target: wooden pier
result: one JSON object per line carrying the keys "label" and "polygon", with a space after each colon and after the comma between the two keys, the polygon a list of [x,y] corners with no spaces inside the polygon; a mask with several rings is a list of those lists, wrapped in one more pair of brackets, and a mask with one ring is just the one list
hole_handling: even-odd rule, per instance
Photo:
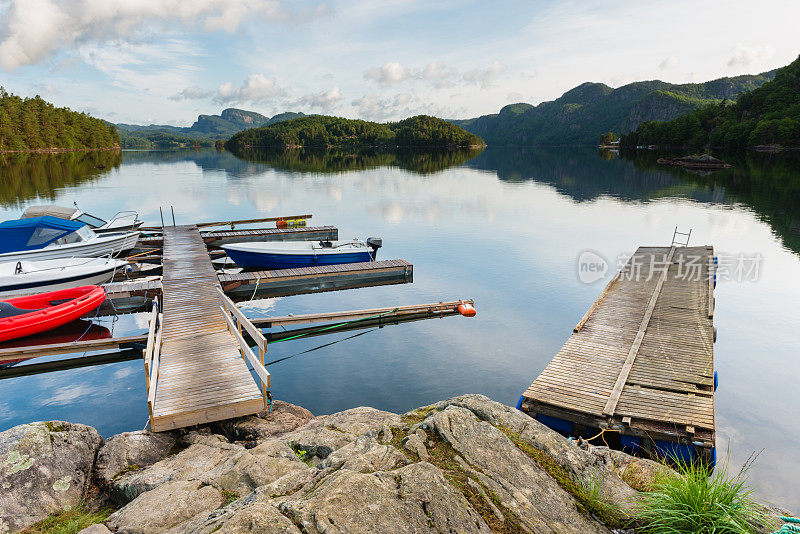
{"label": "wooden pier", "polygon": [[603,291],[574,329],[573,333],[550,363],[520,398],[518,408],[561,432],[588,438],[601,433],[606,443],[655,454],[712,461],[715,456],[714,372],[713,344],[715,336],[713,325],[715,262],[712,247],[640,247]]}
{"label": "wooden pier", "polygon": [[266,408],[262,392],[253,379],[243,357],[242,348],[229,328],[227,315],[220,307],[219,281],[209,259],[205,244],[196,226],[164,227],[164,243],[163,278],[161,283],[163,316],[153,316],[145,361],[151,429],[157,432],[256,413]]}
{"label": "wooden pier", "polygon": [[[217,246],[237,242],[260,241],[320,240],[338,240],[338,228],[331,226],[309,227],[294,228],[264,228],[221,230],[200,230],[200,235],[207,246]],[[163,236],[142,236],[137,243],[137,248],[160,248],[163,244]]]}

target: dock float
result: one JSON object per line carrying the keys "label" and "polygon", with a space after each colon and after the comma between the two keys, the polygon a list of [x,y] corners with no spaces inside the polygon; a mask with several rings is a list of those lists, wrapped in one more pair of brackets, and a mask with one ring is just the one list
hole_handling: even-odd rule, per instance
{"label": "dock float", "polygon": [[573,333],[549,364],[521,396],[517,408],[563,434],[588,438],[599,437],[610,446],[634,452],[689,461],[700,460],[713,466],[716,459],[714,397],[715,382],[713,345],[715,338],[713,322],[715,274],[714,252],[711,246],[640,247],[610,282],[575,327]]}
{"label": "dock float", "polygon": [[[253,297],[266,298],[385,285],[413,283],[413,265],[405,260],[381,260],[378,261],[292,269],[219,274],[218,279],[223,290],[232,297]],[[107,298],[114,303],[137,298],[153,299],[161,294],[163,285],[162,280],[134,280],[105,284]],[[113,309],[110,305],[102,311],[113,313]],[[207,255],[204,261],[208,261]]]}
{"label": "dock float", "polygon": [[[226,244],[238,242],[261,241],[265,242],[299,240],[338,240],[338,229],[333,226],[320,226],[318,227],[281,228],[263,228],[201,231],[200,235],[207,246],[220,246]],[[137,248],[146,248],[161,247],[163,243],[163,237],[157,236],[142,236],[137,243]]]}
{"label": "dock float", "polygon": [[264,395],[255,382],[245,362],[243,349],[228,325],[229,318],[220,304],[219,281],[207,253],[206,246],[196,225],[164,227],[164,251],[162,287],[162,314],[153,313],[145,358],[145,367],[151,430],[158,432],[256,413],[266,408]]}

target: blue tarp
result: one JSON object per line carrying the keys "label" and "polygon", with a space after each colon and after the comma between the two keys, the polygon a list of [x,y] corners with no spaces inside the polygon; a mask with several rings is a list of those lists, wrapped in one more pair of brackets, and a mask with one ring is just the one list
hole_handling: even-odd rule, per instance
{"label": "blue tarp", "polygon": [[31,218],[6,221],[0,224],[0,253],[33,250],[40,249],[57,240],[83,227],[84,223],[76,221],[62,219],[51,216],[44,216]]}

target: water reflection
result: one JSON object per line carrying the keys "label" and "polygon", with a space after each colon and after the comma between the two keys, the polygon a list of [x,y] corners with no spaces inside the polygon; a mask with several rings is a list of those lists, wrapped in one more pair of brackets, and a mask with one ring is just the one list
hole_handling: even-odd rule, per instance
{"label": "water reflection", "polygon": [[376,149],[350,150],[309,150],[305,149],[285,150],[274,150],[262,149],[235,152],[236,156],[247,161],[266,164],[272,168],[296,172],[335,173],[372,169],[380,167],[396,167],[423,175],[436,173],[452,167],[460,165],[480,154],[483,149],[429,150],[401,150],[391,151]]}
{"label": "water reflection", "polygon": [[92,152],[74,152],[51,154],[0,154],[0,205],[7,207],[15,207],[28,200],[36,198],[45,198],[51,201],[55,200],[57,191],[65,187],[72,187],[101,178],[111,170],[119,167],[122,162],[122,153],[118,151],[94,151]]}

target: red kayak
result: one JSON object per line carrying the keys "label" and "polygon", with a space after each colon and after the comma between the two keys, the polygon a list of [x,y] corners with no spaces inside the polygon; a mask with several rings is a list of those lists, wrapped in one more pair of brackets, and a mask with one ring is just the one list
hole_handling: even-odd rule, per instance
{"label": "red kayak", "polygon": [[75,320],[99,307],[104,301],[106,297],[105,290],[98,286],[85,286],[29,296],[8,299],[0,301],[0,342],[48,331]]}

